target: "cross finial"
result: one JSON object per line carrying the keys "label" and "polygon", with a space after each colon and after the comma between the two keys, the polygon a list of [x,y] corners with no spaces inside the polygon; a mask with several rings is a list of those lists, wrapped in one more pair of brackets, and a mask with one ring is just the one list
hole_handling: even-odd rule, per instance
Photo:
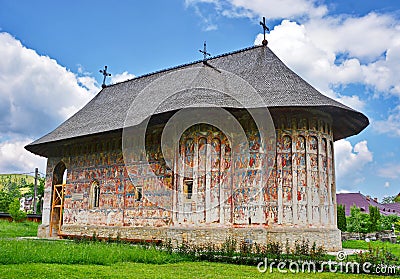
{"label": "cross finial", "polygon": [[262,26],[263,30],[264,39],[263,39],[262,43],[265,47],[268,43],[268,41],[266,39],[266,31],[270,31],[268,27],[266,26],[266,22],[265,17],[263,17],[263,21],[261,22],[260,20],[260,25]]}
{"label": "cross finial", "polygon": [[204,45],[203,50],[199,50],[199,52],[203,53],[203,63],[206,63],[207,59],[207,56],[211,56],[211,54],[207,52],[206,47],[206,41],[204,41]]}
{"label": "cross finial", "polygon": [[103,74],[104,78],[103,79],[102,88],[105,88],[106,86],[105,81],[107,76],[111,76],[112,75],[108,73],[107,70],[107,65],[106,67],[105,65],[104,70],[100,70],[99,72]]}

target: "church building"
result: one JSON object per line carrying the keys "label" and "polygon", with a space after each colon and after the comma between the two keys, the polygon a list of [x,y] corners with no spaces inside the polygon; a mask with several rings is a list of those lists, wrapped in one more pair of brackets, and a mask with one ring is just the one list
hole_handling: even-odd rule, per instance
{"label": "church building", "polygon": [[212,243],[221,244],[229,237],[238,240],[264,244],[272,240],[293,245],[296,240],[308,240],[333,251],[341,250],[341,236],[336,224],[336,192],[334,158],[334,141],[357,134],[370,124],[366,116],[322,94],[291,70],[265,44],[232,52],[195,62],[151,73],[123,82],[106,86],[83,108],[53,131],[25,147],[31,152],[48,158],[42,223],[38,232],[39,237],[93,236],[148,241],[165,241],[171,238],[173,245],[185,241],[189,244]]}

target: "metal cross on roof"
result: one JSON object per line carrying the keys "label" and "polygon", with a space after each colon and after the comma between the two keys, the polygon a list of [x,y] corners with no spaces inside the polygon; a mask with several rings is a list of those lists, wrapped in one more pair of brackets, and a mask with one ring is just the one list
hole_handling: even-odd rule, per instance
{"label": "metal cross on roof", "polygon": [[262,42],[262,43],[265,47],[268,43],[268,41],[266,39],[266,31],[270,31],[268,27],[266,26],[266,22],[265,17],[263,17],[263,21],[261,22],[260,20],[260,24],[263,28],[263,32],[264,38]]}
{"label": "metal cross on roof", "polygon": [[105,81],[107,76],[111,76],[111,74],[107,72],[107,66],[105,66],[104,70],[100,70],[99,72],[103,74],[104,78],[103,79],[102,88],[105,88],[106,86]]}
{"label": "metal cross on roof", "polygon": [[203,53],[203,62],[204,64],[207,60],[207,56],[211,56],[211,54],[207,52],[206,47],[206,41],[204,41],[204,45],[203,50],[199,50],[199,52]]}

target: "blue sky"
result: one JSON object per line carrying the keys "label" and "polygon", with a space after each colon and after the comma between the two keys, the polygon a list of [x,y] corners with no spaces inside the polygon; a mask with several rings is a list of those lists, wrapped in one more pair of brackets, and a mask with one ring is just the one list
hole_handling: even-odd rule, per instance
{"label": "blue sky", "polygon": [[260,17],[265,16],[271,32],[268,36],[269,46],[289,67],[323,93],[361,111],[369,117],[371,124],[360,134],[335,143],[337,186],[339,191],[360,192],[379,198],[400,193],[400,37],[400,1],[383,1],[264,0],[219,0],[97,1],[30,1],[0,0],[0,173],[31,172],[36,167],[45,173],[45,160],[24,150],[23,146],[53,129],[79,109],[99,91],[102,79],[99,70],[107,64],[113,76],[107,81],[113,83],[161,69],[197,60],[203,58],[198,51],[206,39],[209,53],[216,55],[261,43]]}

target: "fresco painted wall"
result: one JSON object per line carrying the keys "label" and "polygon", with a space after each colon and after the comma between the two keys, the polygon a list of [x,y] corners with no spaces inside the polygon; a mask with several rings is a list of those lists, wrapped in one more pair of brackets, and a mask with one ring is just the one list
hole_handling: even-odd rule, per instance
{"label": "fresco painted wall", "polygon": [[[49,221],[53,172],[55,167],[61,160],[67,166],[63,221],[63,231],[68,233],[68,226],[130,227],[209,226],[222,226],[245,227],[259,225],[267,228],[282,227],[295,227],[336,228],[335,215],[335,190],[331,120],[325,115],[307,115],[296,113],[273,119],[276,126],[276,156],[270,156],[275,150],[266,138],[261,140],[253,122],[244,115],[240,120],[248,139],[249,150],[243,150],[243,145],[232,146],[227,136],[213,126],[202,124],[191,127],[182,135],[179,146],[179,155],[184,158],[184,164],[176,164],[172,169],[167,167],[163,158],[160,145],[163,125],[153,126],[146,136],[146,159],[139,155],[126,165],[121,150],[120,139],[84,144],[71,148],[71,155],[49,158],[48,163],[43,226],[48,225]],[[100,188],[98,206],[93,206],[93,185],[94,181]],[[144,159],[151,164],[151,175],[143,166]],[[138,182],[134,186],[131,181],[132,175]],[[184,175],[177,175],[177,168]],[[268,170],[267,163],[272,167]]]}

